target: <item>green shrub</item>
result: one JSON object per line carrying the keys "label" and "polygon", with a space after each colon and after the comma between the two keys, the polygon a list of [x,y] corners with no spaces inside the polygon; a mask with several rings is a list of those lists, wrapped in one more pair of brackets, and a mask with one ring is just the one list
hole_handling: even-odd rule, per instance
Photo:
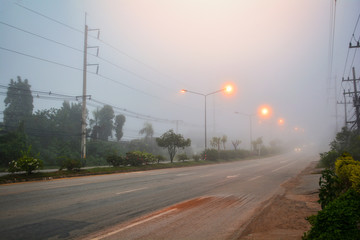
{"label": "green shrub", "polygon": [[108,164],[112,165],[113,167],[117,167],[121,165],[124,165],[125,161],[125,159],[121,156],[115,155],[117,154],[114,154],[107,156],[106,160]]}
{"label": "green shrub", "polygon": [[160,161],[164,161],[167,159],[162,155],[156,155],[155,157],[157,161],[158,164]]}
{"label": "green shrub", "polygon": [[193,161],[199,161],[200,159],[200,155],[196,154],[195,154],[191,157],[195,160]]}
{"label": "green shrub", "polygon": [[332,151],[324,152],[325,153],[320,153],[320,157],[319,166],[322,167],[327,168],[334,169],[336,159],[339,157],[339,153],[337,151],[333,150]]}
{"label": "green shrub", "polygon": [[209,161],[217,161],[219,157],[218,151],[214,149],[206,149],[202,154],[202,159]]}
{"label": "green shrub", "polygon": [[178,161],[183,161],[183,162],[188,159],[188,157],[186,153],[181,153],[183,154],[178,154],[177,157]]}
{"label": "green shrub", "polygon": [[144,160],[142,154],[142,152],[138,151],[134,151],[130,152],[127,152],[126,155],[125,161],[127,165],[136,166],[140,166],[144,164]]}
{"label": "green shrub", "polygon": [[345,240],[349,239],[353,240],[360,239],[360,231],[359,227],[360,219],[360,194],[353,190],[354,189],[349,189],[347,192],[327,205],[323,210],[319,212],[317,216],[313,216],[309,218],[309,222],[311,223],[312,227],[309,232],[305,233],[303,237],[304,240],[309,240],[313,239],[322,240],[336,240],[340,239]]}
{"label": "green shrub", "polygon": [[343,188],[337,175],[332,170],[328,169],[327,169],[323,171],[322,170],[322,175],[319,180],[319,187],[320,185],[319,194],[319,201],[318,201],[321,205],[322,209],[326,207],[329,203],[337,198],[341,193]]}
{"label": "green shrub", "polygon": [[31,146],[30,146],[27,151],[21,151],[21,155],[22,155],[19,159],[9,162],[9,166],[8,171],[12,173],[21,171],[25,171],[29,176],[32,172],[33,171],[42,168],[43,164],[43,163],[40,159],[32,157],[31,154]]}
{"label": "green shrub", "polygon": [[64,168],[68,170],[69,171],[76,171],[80,170],[82,165],[81,160],[77,159],[66,158],[62,158],[61,163],[60,170],[64,169]]}
{"label": "green shrub", "polygon": [[351,155],[347,153],[343,153],[342,156],[338,157],[335,163],[335,170],[337,175],[342,183],[345,187],[347,189],[351,187],[360,192],[360,161],[355,161]]}

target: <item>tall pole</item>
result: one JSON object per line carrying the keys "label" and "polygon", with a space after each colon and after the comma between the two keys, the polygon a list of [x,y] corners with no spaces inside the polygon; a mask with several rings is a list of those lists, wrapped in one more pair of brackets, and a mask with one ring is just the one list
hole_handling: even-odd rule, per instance
{"label": "tall pole", "polygon": [[354,94],[354,103],[356,115],[356,120],[357,130],[360,131],[360,113],[359,115],[360,109],[359,109],[360,107],[359,98],[358,94],[356,80],[355,69],[353,66],[352,70],[353,74],[353,78]]}
{"label": "tall pole", "polygon": [[207,148],[207,128],[206,113],[206,106],[207,108],[206,103],[206,99],[207,95],[204,95],[205,103],[205,151]]}
{"label": "tall pole", "polygon": [[82,122],[81,135],[82,133],[81,140],[81,158],[84,159],[86,158],[86,83],[87,63],[87,47],[88,27],[86,24],[86,14],[85,16],[85,23],[84,42],[84,53],[83,72],[83,85],[82,104]]}

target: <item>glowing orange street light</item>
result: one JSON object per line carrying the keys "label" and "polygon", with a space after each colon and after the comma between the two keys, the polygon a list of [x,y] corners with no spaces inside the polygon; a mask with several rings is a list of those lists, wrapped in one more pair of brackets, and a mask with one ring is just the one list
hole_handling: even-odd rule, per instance
{"label": "glowing orange street light", "polygon": [[271,113],[271,108],[267,106],[261,106],[258,111],[260,116],[261,116],[265,118],[266,118],[270,117]]}
{"label": "glowing orange street light", "polygon": [[230,93],[233,91],[233,87],[231,85],[227,85],[225,88],[225,92]]}
{"label": "glowing orange street light", "polygon": [[278,118],[278,123],[280,126],[284,124],[284,119],[280,118],[279,120]]}
{"label": "glowing orange street light", "polygon": [[207,147],[207,121],[206,107],[207,109],[206,104],[207,96],[215,94],[221,92],[231,93],[233,90],[233,88],[231,84],[227,85],[223,88],[216,91],[212,92],[206,94],[197,92],[184,89],[180,90],[181,93],[190,93],[203,96],[204,98],[204,107],[205,105],[204,111],[205,109],[204,113],[205,125],[204,123],[205,130],[204,128],[205,138],[204,142],[205,148],[206,151]]}

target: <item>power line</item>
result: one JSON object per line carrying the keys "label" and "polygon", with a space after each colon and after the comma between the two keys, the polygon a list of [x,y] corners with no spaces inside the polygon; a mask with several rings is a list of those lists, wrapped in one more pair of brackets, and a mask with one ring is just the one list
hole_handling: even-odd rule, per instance
{"label": "power line", "polygon": [[[115,50],[119,53],[131,59],[153,71],[167,78],[172,80],[179,85],[178,80],[176,80],[167,74],[165,74],[161,72],[155,68],[144,62],[134,57],[112,45],[101,39],[95,38],[98,40],[109,47]],[[70,29],[83,34],[84,32],[81,30],[76,28],[57,20],[46,15],[29,8],[17,3],[14,3],[18,6],[33,13],[45,18],[56,23],[66,27]],[[161,84],[156,83],[160,86]],[[89,36],[92,37],[94,36]]]}

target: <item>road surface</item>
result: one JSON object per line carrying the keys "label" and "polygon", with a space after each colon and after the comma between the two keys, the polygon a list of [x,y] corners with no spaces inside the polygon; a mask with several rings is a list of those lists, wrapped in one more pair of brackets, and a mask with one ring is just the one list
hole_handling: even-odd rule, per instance
{"label": "road surface", "polygon": [[297,153],[261,159],[247,160],[229,163],[176,169],[168,169],[65,179],[4,185],[0,185],[0,239],[144,239],[235,239],[244,227],[255,210],[263,202],[282,190],[280,185],[285,181],[295,176],[311,162],[316,158]]}

